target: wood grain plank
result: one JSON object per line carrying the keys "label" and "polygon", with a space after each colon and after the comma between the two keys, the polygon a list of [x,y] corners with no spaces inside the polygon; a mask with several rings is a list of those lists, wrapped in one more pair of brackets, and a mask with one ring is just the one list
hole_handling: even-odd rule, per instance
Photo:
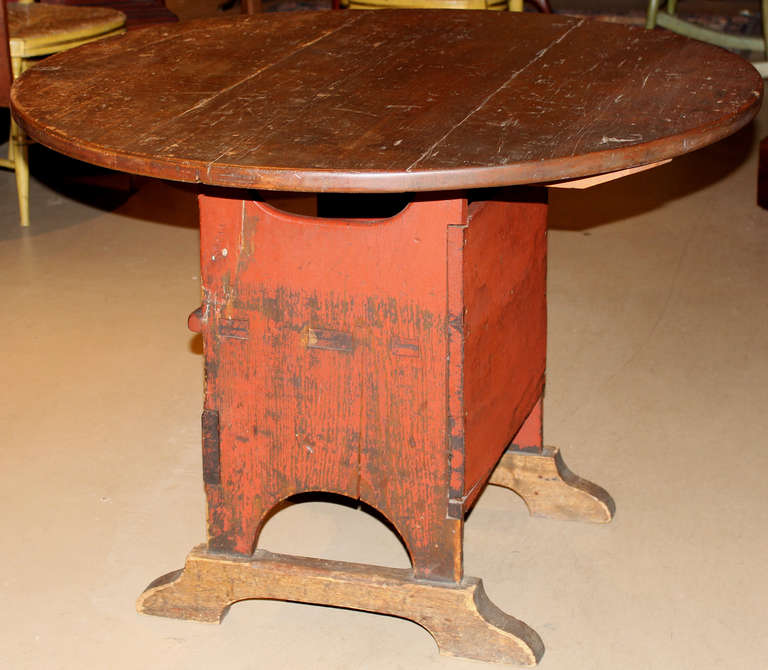
{"label": "wood grain plank", "polygon": [[392,218],[381,220],[319,219],[286,214],[259,202],[202,196],[200,201],[203,304],[199,326],[203,335],[206,365],[205,419],[209,540],[211,549],[244,555],[252,552],[261,526],[270,510],[293,494],[311,491],[333,492],[366,502],[391,521],[403,537],[418,577],[449,581],[461,580],[461,518],[448,518],[448,449],[446,441],[446,232],[449,222],[464,220],[465,200],[427,200],[414,202]]}
{"label": "wood grain plank", "polygon": [[730,114],[738,114],[740,105],[750,103],[738,93],[749,87],[752,72],[735,70],[720,60],[717,50],[700,50],[700,44],[689,40],[681,43],[674,34],[662,31],[648,34],[644,29],[585,21],[542,55],[537,67],[521,72],[512,85],[503,88],[459,128],[454,129],[439,145],[439,152],[419,162],[422,168],[446,169],[450,164],[446,159],[460,150],[469,165],[477,167],[508,163],[529,163],[535,181],[539,170],[547,170],[546,162],[567,160],[578,157],[583,164],[599,159],[601,172],[632,153],[641,164],[651,162],[653,144],[662,142],[682,153],[695,149],[703,139],[690,135],[696,129],[702,130],[719,111],[728,109]]}
{"label": "wood grain plank", "polygon": [[[249,147],[225,162],[237,165],[264,161],[288,167],[284,146],[297,142],[317,144],[325,148],[312,164],[315,168],[332,170],[341,162],[351,170],[408,170],[416,154],[425,152],[445,134],[445,128],[458,124],[475,108],[477,100],[488,96],[518,71],[527,67],[544,42],[558,39],[571,22],[552,22],[537,35],[517,35],[514,50],[501,50],[488,59],[488,46],[509,38],[509,28],[503,24],[488,22],[482,34],[472,30],[475,17],[465,12],[456,12],[431,26],[418,14],[404,13],[400,18],[398,31],[394,32],[366,12],[364,21],[345,30],[343,36],[357,44],[353,51],[341,43],[341,31],[322,43],[324,48],[345,64],[337,85],[318,92],[301,113],[281,119],[269,141],[260,141],[256,147]],[[314,77],[321,80],[326,65],[320,63],[313,71]],[[298,60],[294,66],[302,72],[307,66]],[[211,171],[224,168],[216,164]]]}
{"label": "wood grain plank", "polygon": [[465,306],[464,389],[465,422],[466,428],[465,505],[471,505],[507,446],[513,438],[543,392],[546,342],[546,192],[534,192],[530,202],[513,202],[501,195],[488,202],[473,202],[468,226],[465,231],[463,273]]}
{"label": "wood grain plank", "polygon": [[226,186],[298,191],[379,192],[441,190],[555,181],[630,168],[677,156],[725,137],[747,123],[756,114],[762,94],[762,80],[749,63],[720,49],[660,31],[528,13],[379,11],[298,13],[226,18],[154,27],[55,56],[23,76],[12,91],[15,114],[32,137],[64,153],[105,166],[158,177]]}

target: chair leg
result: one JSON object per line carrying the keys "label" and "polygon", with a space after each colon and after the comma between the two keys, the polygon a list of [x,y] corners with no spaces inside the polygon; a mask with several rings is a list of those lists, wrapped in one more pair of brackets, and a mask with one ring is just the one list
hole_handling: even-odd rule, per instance
{"label": "chair leg", "polygon": [[[10,127],[8,147],[8,160],[13,164],[15,159],[14,160],[15,143],[14,139],[16,136],[17,127],[11,113],[10,118]],[[23,73],[23,59],[19,57],[12,57],[11,62],[12,75],[13,81]]]}
{"label": "chair leg", "polygon": [[16,178],[18,202],[19,206],[20,224],[23,228],[30,226],[29,205],[29,177],[28,154],[28,146],[24,132],[14,122],[12,130],[11,142],[13,153],[14,170]]}
{"label": "chair leg", "polygon": [[657,18],[658,13],[660,4],[660,0],[649,0],[646,18],[646,29],[652,29],[656,26]]}
{"label": "chair leg", "polygon": [[[16,179],[20,221],[22,227],[30,226],[29,205],[29,178],[28,155],[28,145],[26,135],[11,117],[11,127],[9,139],[9,160],[13,163]],[[15,79],[21,75],[26,68],[24,60],[19,57],[12,57],[11,61],[13,77]]]}
{"label": "chair leg", "polygon": [[14,125],[13,117],[11,115],[10,125],[8,147],[8,159],[12,164],[14,161],[14,144],[13,140],[15,123]]}

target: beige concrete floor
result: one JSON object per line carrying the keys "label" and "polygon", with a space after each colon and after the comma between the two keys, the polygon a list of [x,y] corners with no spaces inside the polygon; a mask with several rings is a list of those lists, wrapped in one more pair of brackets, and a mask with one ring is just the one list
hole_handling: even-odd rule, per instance
{"label": "beige concrete floor", "polygon": [[[547,443],[560,445],[571,468],[608,488],[617,500],[618,516],[607,527],[532,519],[514,493],[492,488],[484,493],[466,526],[466,573],[482,577],[494,602],[539,630],[547,646],[541,670],[667,670],[766,667],[768,461],[768,213],[755,208],[756,139],[768,133],[768,113],[759,124],[720,144],[656,170],[582,192],[556,192],[551,197],[549,370],[545,410]],[[481,668],[480,663],[440,657],[428,633],[404,620],[335,609],[276,602],[249,601],[235,605],[221,627],[136,615],[133,602],[150,579],[181,566],[187,551],[205,537],[199,446],[202,369],[198,343],[185,327],[186,316],[200,301],[194,204],[188,192],[152,181],[114,214],[83,201],[74,201],[51,185],[32,183],[32,228],[18,229],[12,174],[0,173],[0,284],[3,290],[0,378],[0,668],[355,669]],[[280,551],[405,567],[405,553],[384,525],[360,512],[322,502],[289,507],[268,522],[260,546]]]}

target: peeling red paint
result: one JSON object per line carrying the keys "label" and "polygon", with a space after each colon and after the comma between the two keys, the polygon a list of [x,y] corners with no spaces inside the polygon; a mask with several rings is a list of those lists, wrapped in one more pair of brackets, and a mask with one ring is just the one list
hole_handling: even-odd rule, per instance
{"label": "peeling red paint", "polygon": [[203,318],[199,318],[206,359],[205,412],[218,416],[219,473],[208,458],[209,544],[215,550],[250,555],[267,514],[282,500],[304,491],[327,491],[362,500],[382,513],[399,531],[409,551],[417,577],[453,581],[461,579],[463,516],[474,495],[542,393],[544,357],[545,205],[498,201],[474,204],[470,212],[466,199],[442,195],[440,200],[422,196],[392,218],[380,220],[326,219],[290,215],[259,202],[200,196]]}

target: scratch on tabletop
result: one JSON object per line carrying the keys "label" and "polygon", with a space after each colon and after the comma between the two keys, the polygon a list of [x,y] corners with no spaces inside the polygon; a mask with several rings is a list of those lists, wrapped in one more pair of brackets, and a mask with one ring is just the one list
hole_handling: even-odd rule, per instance
{"label": "scratch on tabletop", "polygon": [[548,45],[536,53],[536,55],[521,68],[514,72],[503,84],[493,91],[485,98],[459,122],[441,137],[410,165],[406,168],[406,172],[413,170],[418,164],[431,155],[433,155],[438,146],[450,135],[470,119],[475,114],[485,106],[493,97],[506,88],[524,71],[529,67],[538,61],[553,48],[565,39],[572,32],[582,26],[586,21],[586,19],[581,19]]}
{"label": "scratch on tabletop", "polygon": [[[266,71],[279,65],[288,59],[293,57],[298,53],[309,48],[318,42],[335,33],[347,28],[361,19],[360,15],[353,17],[335,28],[327,30],[316,36],[298,45],[283,57],[256,70],[234,83],[218,91],[214,94],[199,101],[191,107],[177,114],[172,118],[148,132],[154,133],[158,128],[174,122],[192,112],[205,106],[216,99]],[[140,145],[143,141],[144,135],[137,140]]]}

